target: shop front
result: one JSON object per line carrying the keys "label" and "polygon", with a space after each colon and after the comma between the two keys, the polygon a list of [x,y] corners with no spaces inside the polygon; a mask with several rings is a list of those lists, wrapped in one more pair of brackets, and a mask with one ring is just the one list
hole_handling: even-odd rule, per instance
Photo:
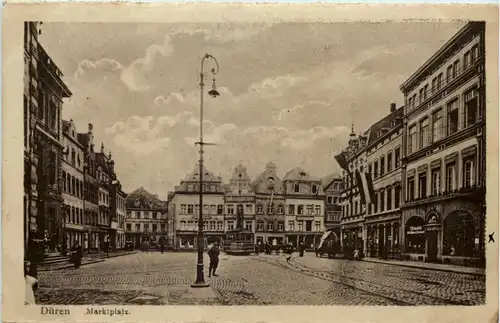
{"label": "shop front", "polygon": [[362,254],[364,254],[364,249],[363,230],[362,223],[351,223],[353,224],[344,225],[341,229],[341,234],[342,238],[341,241],[343,253],[350,253],[357,249]]}
{"label": "shop front", "polygon": [[398,219],[392,219],[379,222],[369,222],[365,225],[366,235],[366,255],[369,257],[392,258],[399,258],[400,252],[399,236],[400,226]]}
{"label": "shop front", "polygon": [[[411,216],[406,222],[404,228],[404,259],[418,261],[424,261],[434,263],[443,263],[460,265],[465,266],[483,266],[484,252],[484,247],[482,241],[484,241],[484,229],[483,222],[477,208],[472,207],[464,208],[457,203],[456,205],[444,204],[439,208],[430,208],[424,217],[417,215]],[[445,214],[444,219],[441,214]]]}

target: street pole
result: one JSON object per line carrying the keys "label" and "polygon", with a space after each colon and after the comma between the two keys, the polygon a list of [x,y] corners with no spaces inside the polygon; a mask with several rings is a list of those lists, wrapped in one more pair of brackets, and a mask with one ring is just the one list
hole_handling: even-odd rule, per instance
{"label": "street pole", "polygon": [[198,244],[197,242],[198,252],[197,263],[196,280],[190,287],[198,288],[209,287],[209,284],[205,282],[204,275],[203,253],[204,249],[203,222],[203,152],[203,145],[211,145],[203,141],[203,106],[204,76],[204,63],[205,59],[211,59],[215,62],[217,69],[213,68],[211,71],[214,76],[212,89],[208,92],[214,98],[219,95],[219,94],[215,88],[215,76],[218,72],[219,68],[217,60],[211,54],[205,54],[201,61],[200,80],[200,141],[195,144],[199,144],[199,208],[198,231]]}

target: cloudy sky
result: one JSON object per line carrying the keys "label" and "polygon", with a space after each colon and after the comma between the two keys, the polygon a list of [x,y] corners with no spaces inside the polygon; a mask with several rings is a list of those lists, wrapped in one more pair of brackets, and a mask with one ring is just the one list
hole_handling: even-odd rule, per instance
{"label": "cloudy sky", "polygon": [[[205,161],[208,169],[227,180],[237,163],[243,163],[252,177],[261,172],[269,160],[276,163],[280,176],[298,165],[317,177],[339,170],[331,154],[346,145],[352,122],[358,133],[388,113],[391,101],[402,105],[403,99],[398,86],[460,28],[462,23],[398,23],[246,24],[174,24],[44,23],[40,41],[62,71],[74,96],[64,104],[63,118],[74,120],[80,132],[86,132],[88,122],[93,123],[97,149],[103,141],[106,149],[111,150],[116,162],[116,170],[126,192],[142,186],[164,198],[171,189],[193,169],[198,158],[194,142],[198,140],[199,124],[199,83],[200,61],[206,51],[216,57],[220,65],[217,83],[221,96],[215,99],[205,96],[205,140],[219,145],[206,147]],[[212,76],[207,73],[206,90],[210,89]],[[207,62],[206,73],[213,67],[212,62]]]}

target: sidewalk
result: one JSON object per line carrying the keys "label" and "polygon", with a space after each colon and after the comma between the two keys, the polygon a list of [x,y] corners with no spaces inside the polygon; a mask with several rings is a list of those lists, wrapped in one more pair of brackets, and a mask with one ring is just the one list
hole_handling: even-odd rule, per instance
{"label": "sidewalk", "polygon": [[[105,253],[101,252],[100,254],[96,254],[84,255],[81,262],[81,266],[102,262],[103,262],[108,258],[112,258],[116,257],[129,255],[137,253],[137,251],[118,251],[114,252],[110,252],[109,255]],[[68,262],[63,263],[50,266],[42,266],[38,268],[38,271],[49,271],[60,270],[74,267],[74,264],[70,262],[68,257]]]}
{"label": "sidewalk", "polygon": [[467,267],[454,265],[444,264],[439,264],[423,262],[412,261],[390,260],[385,260],[376,258],[366,257],[361,260],[369,262],[400,266],[425,269],[432,270],[453,272],[457,273],[475,275],[485,275],[485,269],[481,268],[471,267]]}

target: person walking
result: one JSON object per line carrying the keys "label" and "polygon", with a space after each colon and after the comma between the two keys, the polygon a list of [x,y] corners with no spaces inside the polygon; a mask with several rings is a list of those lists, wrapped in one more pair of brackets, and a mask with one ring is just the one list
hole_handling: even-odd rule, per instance
{"label": "person walking", "polygon": [[219,255],[220,251],[218,246],[218,242],[215,242],[212,246],[208,251],[209,259],[210,257],[209,273],[209,277],[214,276],[219,276],[216,274],[216,270],[218,266],[219,260]]}
{"label": "person walking", "polygon": [[74,263],[74,268],[76,269],[80,268],[83,255],[82,248],[78,242],[76,242],[74,247],[72,249],[72,256],[71,254],[73,265]]}
{"label": "person walking", "polygon": [[34,277],[30,275],[31,263],[30,261],[25,261],[24,264],[25,289],[25,300],[24,304],[27,305],[36,305],[36,302],[34,292],[38,287],[38,280]]}

